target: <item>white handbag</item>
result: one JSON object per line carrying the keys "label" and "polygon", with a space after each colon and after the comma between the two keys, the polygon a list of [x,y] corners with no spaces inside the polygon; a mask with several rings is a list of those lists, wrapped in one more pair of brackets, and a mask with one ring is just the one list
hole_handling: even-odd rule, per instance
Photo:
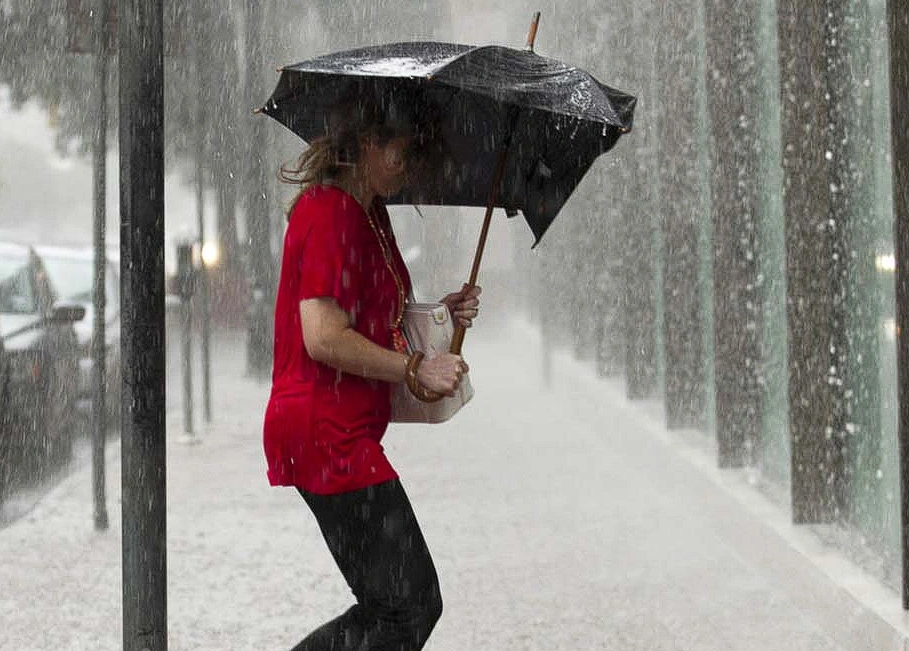
{"label": "white handbag", "polygon": [[[422,351],[429,358],[449,351],[454,332],[453,322],[446,305],[441,303],[413,303],[407,302],[405,306],[401,327],[409,352]],[[391,422],[399,422],[440,423],[448,420],[473,397],[473,391],[468,374],[463,374],[460,380],[459,387],[453,397],[446,396],[435,402],[429,403],[419,400],[409,389],[406,382],[395,385],[392,392],[391,411]]]}

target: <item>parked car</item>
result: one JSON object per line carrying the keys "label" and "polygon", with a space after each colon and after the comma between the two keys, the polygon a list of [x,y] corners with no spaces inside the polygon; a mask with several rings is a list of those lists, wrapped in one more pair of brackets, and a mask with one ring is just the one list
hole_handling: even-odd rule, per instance
{"label": "parked car", "polygon": [[[79,348],[79,375],[78,408],[82,417],[89,418],[91,414],[93,387],[93,370],[92,343],[94,331],[94,282],[95,272],[94,251],[91,247],[75,248],[52,246],[35,246],[36,250],[52,283],[60,296],[60,300],[68,304],[83,306],[86,318],[74,325]],[[111,422],[119,417],[121,377],[120,366],[120,325],[119,270],[113,254],[105,257],[105,338],[106,380],[105,384],[107,416]]]}
{"label": "parked car", "polygon": [[0,485],[8,485],[10,476],[17,468],[32,475],[70,457],[74,435],[78,379],[78,344],[73,324],[84,317],[84,308],[60,301],[39,257],[30,246],[0,242],[0,332],[8,374],[6,390],[0,410],[0,430],[5,435],[0,442]]}

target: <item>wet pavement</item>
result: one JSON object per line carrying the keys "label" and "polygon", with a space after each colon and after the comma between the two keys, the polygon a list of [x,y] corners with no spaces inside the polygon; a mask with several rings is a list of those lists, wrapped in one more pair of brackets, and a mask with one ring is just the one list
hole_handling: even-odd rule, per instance
{"label": "wet pavement", "polygon": [[[716,470],[710,443],[700,432],[665,432],[655,404],[626,402],[619,381],[597,379],[588,366],[560,353],[551,359],[551,388],[543,381],[541,347],[532,328],[519,324],[507,329],[476,327],[464,345],[477,396],[450,424],[393,426],[383,442],[408,491],[436,560],[446,609],[426,649],[435,651],[584,649],[670,651],[894,651],[904,649],[907,627],[897,596],[847,562],[811,530],[789,526],[786,509],[756,489],[747,473]],[[247,378],[242,332],[215,341],[215,423],[198,427],[198,445],[176,443],[183,431],[177,366],[171,363],[168,411],[168,537],[170,649],[287,649],[314,627],[348,607],[352,599],[304,505],[294,490],[268,487],[259,435],[268,386]],[[120,649],[119,443],[108,448],[110,530],[92,530],[91,465],[79,465],[20,519],[0,532],[0,608],[5,614],[0,649]]]}

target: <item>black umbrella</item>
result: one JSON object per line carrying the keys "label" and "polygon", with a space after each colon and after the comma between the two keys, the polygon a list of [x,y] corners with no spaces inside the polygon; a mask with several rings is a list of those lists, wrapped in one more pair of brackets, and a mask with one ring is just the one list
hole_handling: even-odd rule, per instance
{"label": "black umbrella", "polygon": [[369,97],[386,121],[414,125],[426,162],[400,193],[388,203],[487,206],[487,215],[469,284],[474,286],[493,206],[522,212],[538,243],[593,161],[631,129],[635,98],[604,85],[585,71],[539,55],[532,50],[536,19],[525,50],[496,46],[478,46],[432,42],[399,43],[366,47],[322,56],[283,68],[277,87],[261,111],[275,119],[309,142],[330,132],[339,105]]}
{"label": "black umbrella", "polygon": [[630,131],[635,98],[601,84],[586,72],[526,50],[503,47],[417,42],[373,46],[327,55],[283,68],[277,87],[262,110],[308,142],[327,132],[331,110],[347,97],[371,95],[392,112],[431,113],[440,121],[434,125],[445,149],[444,164],[426,167],[391,203],[487,206],[499,153],[511,142],[496,207],[522,211],[538,242],[595,158],[611,148],[622,133]]}

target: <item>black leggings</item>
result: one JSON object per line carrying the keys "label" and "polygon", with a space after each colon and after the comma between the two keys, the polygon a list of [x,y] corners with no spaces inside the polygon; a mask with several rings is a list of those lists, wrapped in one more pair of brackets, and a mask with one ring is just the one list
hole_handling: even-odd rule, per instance
{"label": "black leggings", "polygon": [[296,645],[292,651],[420,651],[441,614],[442,606],[436,570],[409,501],[399,481],[393,480],[360,490],[334,495],[317,495],[300,490],[302,496],[314,514],[333,557],[357,600],[357,604],[338,617],[321,626]]}

